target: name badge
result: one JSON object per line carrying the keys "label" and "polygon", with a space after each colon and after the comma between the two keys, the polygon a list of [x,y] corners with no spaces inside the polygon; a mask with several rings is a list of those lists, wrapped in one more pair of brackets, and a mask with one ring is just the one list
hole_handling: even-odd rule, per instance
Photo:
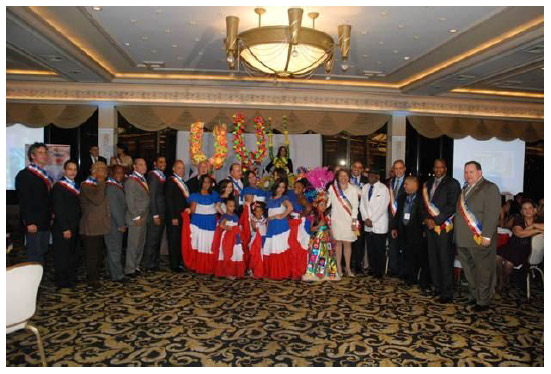
{"label": "name badge", "polygon": [[404,213],[404,220],[409,220],[410,218],[410,213]]}

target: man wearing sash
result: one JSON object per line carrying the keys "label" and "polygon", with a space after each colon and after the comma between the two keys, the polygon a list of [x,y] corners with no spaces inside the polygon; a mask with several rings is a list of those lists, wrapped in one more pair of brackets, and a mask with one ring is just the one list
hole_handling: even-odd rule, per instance
{"label": "man wearing sash", "polygon": [[497,229],[501,204],[501,197],[499,189],[495,184],[485,179],[482,175],[481,165],[475,161],[470,161],[465,164],[464,171],[464,176],[466,183],[459,197],[454,220],[455,234],[455,239],[458,251],[458,255],[470,287],[471,297],[471,303],[475,304],[474,311],[478,312],[487,311],[491,302],[496,284],[496,268],[495,263],[496,255]]}
{"label": "man wearing sash", "polygon": [[58,289],[67,287],[72,288],[76,285],[76,278],[78,255],[78,239],[80,215],[80,203],[79,199],[80,191],[79,187],[75,181],[77,175],[78,169],[76,162],[68,159],[63,166],[63,177],[52,187],[52,205],[54,216],[54,222],[52,228],[54,255],[55,277],[55,284]]}
{"label": "man wearing sash", "polygon": [[126,254],[126,260],[124,272],[126,276],[134,276],[142,271],[139,267],[143,254],[146,236],[149,210],[149,187],[144,175],[147,170],[145,160],[141,158],[137,158],[134,162],[133,166],[134,170],[125,183],[124,187],[127,206],[128,238],[128,242]]}
{"label": "man wearing sash", "polygon": [[144,252],[144,268],[147,270],[158,270],[159,266],[161,242],[165,226],[165,206],[164,187],[166,178],[164,172],[166,168],[166,157],[158,155],[154,163],[154,169],[148,173],[147,180],[150,192],[150,201],[147,233],[146,238],[146,242]]}
{"label": "man wearing sash", "polygon": [[25,227],[25,249],[28,260],[44,263],[48,249],[49,233],[51,217],[51,207],[50,192],[52,185],[52,180],[44,169],[48,162],[48,151],[47,146],[43,143],[34,143],[29,147],[27,155],[30,163],[27,167],[19,172],[16,177],[15,182],[20,209],[20,217]]}
{"label": "man wearing sash", "polygon": [[425,183],[422,190],[424,223],[428,246],[428,256],[432,282],[434,288],[433,292],[434,296],[439,296],[439,302],[448,303],[452,301],[454,289],[453,272],[453,265],[455,257],[455,250],[452,245],[453,235],[453,219],[459,194],[461,190],[458,181],[446,175],[447,171],[446,161],[442,159],[435,159],[433,168],[434,176]]}
{"label": "man wearing sash", "polygon": [[182,272],[184,268],[182,257],[182,246],[181,242],[182,226],[182,212],[189,207],[188,199],[190,195],[190,191],[183,179],[185,172],[185,166],[183,160],[175,160],[172,170],[174,174],[167,179],[165,192],[166,206],[167,233],[169,249],[170,267],[173,272]]}
{"label": "man wearing sash", "polygon": [[[390,198],[389,209],[389,219],[392,220],[396,214],[397,208],[397,202],[400,196],[405,193],[404,190],[404,182],[406,169],[405,162],[400,159],[393,162],[392,173],[394,176],[388,180],[387,185],[389,189]],[[390,236],[389,237],[389,274],[393,276],[398,276],[402,271],[402,265],[400,262],[400,251],[397,245],[397,241]]]}
{"label": "man wearing sash", "polygon": [[125,177],[124,166],[116,164],[111,169],[111,176],[107,179],[106,186],[106,195],[111,215],[111,230],[104,236],[107,252],[107,264],[109,268],[110,276],[113,281],[122,283],[126,281],[124,277],[122,262],[122,251],[124,235],[128,227],[126,220],[127,208],[125,196],[124,187],[122,183]]}
{"label": "man wearing sash", "polygon": [[[364,222],[359,211],[357,219],[360,224],[360,235],[356,241],[352,243],[352,265],[353,269],[356,274],[360,274],[363,272],[363,268],[362,263],[364,259],[365,251],[365,233],[363,229],[363,222]],[[352,164],[351,171],[351,176],[350,183],[356,186],[361,193],[363,185],[368,184],[368,178],[362,175],[363,165],[361,161],[356,161]],[[361,199],[362,195],[360,193],[360,206],[361,204]]]}
{"label": "man wearing sash", "polygon": [[243,209],[244,198],[243,191],[244,186],[242,179],[241,181],[242,175],[242,169],[240,163],[234,163],[230,165],[230,174],[229,179],[232,183],[234,188],[234,194],[238,208],[237,210],[237,214],[240,215]]}

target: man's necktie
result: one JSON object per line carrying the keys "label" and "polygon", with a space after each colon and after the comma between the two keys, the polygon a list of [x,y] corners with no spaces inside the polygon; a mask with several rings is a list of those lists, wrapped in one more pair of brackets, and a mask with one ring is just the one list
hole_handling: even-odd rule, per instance
{"label": "man's necktie", "polygon": [[374,186],[372,185],[371,184],[368,192],[368,200],[369,202],[372,196],[373,192],[373,190]]}

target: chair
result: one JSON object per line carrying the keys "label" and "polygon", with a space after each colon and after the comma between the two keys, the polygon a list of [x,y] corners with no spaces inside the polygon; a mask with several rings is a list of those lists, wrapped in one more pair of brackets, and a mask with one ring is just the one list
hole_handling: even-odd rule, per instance
{"label": "chair", "polygon": [[18,330],[27,329],[31,331],[36,337],[41,361],[43,366],[47,366],[43,345],[38,329],[28,321],[35,315],[38,289],[43,273],[43,268],[41,264],[33,262],[27,262],[7,268],[6,273],[6,335]]}
{"label": "chair", "polygon": [[527,272],[527,279],[526,283],[527,291],[527,299],[530,300],[530,289],[531,285],[530,280],[531,277],[535,279],[536,275],[536,272],[540,274],[543,282],[544,276],[543,270],[538,267],[543,261],[544,238],[544,234],[539,234],[532,237],[531,242],[531,251],[530,255],[528,259],[528,264],[529,268]]}

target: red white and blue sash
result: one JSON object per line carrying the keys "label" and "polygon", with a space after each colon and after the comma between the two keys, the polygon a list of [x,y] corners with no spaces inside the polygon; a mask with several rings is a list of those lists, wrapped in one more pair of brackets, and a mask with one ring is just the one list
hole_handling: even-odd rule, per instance
{"label": "red white and blue sash", "polygon": [[109,177],[106,182],[108,185],[112,185],[120,189],[121,190],[123,190],[123,186],[121,182],[116,181],[114,178],[110,177]]}
{"label": "red white and blue sash", "polygon": [[236,190],[237,190],[236,193],[238,195],[239,199],[239,204],[242,205],[243,203],[243,198],[242,193],[243,189],[239,184],[237,180],[236,182],[233,178],[229,177],[232,182]]}
{"label": "red white and blue sash", "polygon": [[392,186],[393,185],[389,183],[388,189],[389,187],[390,200],[389,204],[391,213],[393,217],[395,216],[397,211],[398,205],[396,198],[395,200],[394,192]]}
{"label": "red white and blue sash", "polygon": [[57,183],[64,188],[70,192],[77,196],[81,193],[79,188],[74,181],[71,180],[64,176],[57,182]]}
{"label": "red white and blue sash", "polygon": [[348,199],[345,195],[340,186],[336,181],[332,186],[334,192],[337,198],[337,199],[343,208],[346,212],[348,214],[353,218],[352,215],[352,205]]}
{"label": "red white and blue sash", "polygon": [[97,180],[91,176],[89,176],[86,180],[82,182],[82,185],[91,185],[96,186],[97,184]]}
{"label": "red white and blue sash", "polygon": [[[426,182],[423,186],[422,194],[423,198],[423,202],[426,209],[430,216],[433,218],[439,215],[440,213],[439,209],[430,201],[428,190]],[[439,236],[442,231],[449,232],[453,229],[453,219],[454,215],[451,215],[448,219],[439,226],[435,226],[434,230]]]}
{"label": "red white and blue sash", "polygon": [[146,192],[149,192],[149,189],[144,177],[138,174],[134,171],[129,177],[138,183],[143,187]]}
{"label": "red white and blue sash", "polygon": [[172,179],[176,184],[186,199],[188,199],[190,194],[189,190],[183,179],[176,175],[171,176]]}
{"label": "red white and blue sash", "polygon": [[28,170],[43,180],[49,190],[50,190],[53,184],[53,180],[44,169],[41,168],[35,164],[32,163],[27,166]]}
{"label": "red white and blue sash", "polygon": [[152,173],[163,183],[165,182],[166,178],[164,173],[158,169],[154,169],[153,171],[152,169]]}
{"label": "red white and blue sash", "polygon": [[460,214],[463,218],[474,235],[473,234],[473,238],[478,245],[481,245],[482,241],[482,224],[478,220],[474,214],[470,211],[466,202],[464,192],[462,192],[459,199],[458,204],[458,210]]}

